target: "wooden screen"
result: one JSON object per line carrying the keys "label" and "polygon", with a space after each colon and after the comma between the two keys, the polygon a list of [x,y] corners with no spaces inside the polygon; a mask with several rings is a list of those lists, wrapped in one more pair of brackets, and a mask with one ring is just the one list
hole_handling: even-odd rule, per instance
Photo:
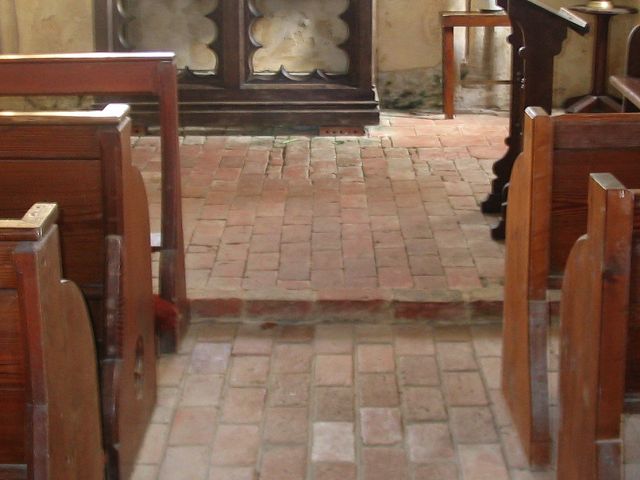
{"label": "wooden screen", "polygon": [[[373,0],[345,0],[345,9],[336,15],[345,23],[346,39],[336,46],[346,55],[346,68],[333,71],[318,68],[304,72],[293,72],[285,66],[268,72],[255,67],[254,57],[262,52],[263,47],[254,33],[254,25],[263,18],[264,1],[256,0],[214,0],[210,2],[194,2],[193,9],[202,16],[196,24],[187,26],[203,42],[190,58],[190,65],[183,65],[179,73],[180,122],[182,126],[212,126],[248,124],[280,125],[360,126],[378,123],[379,115],[378,102],[373,80]],[[126,51],[133,50],[150,49],[177,50],[180,57],[180,45],[170,45],[172,38],[160,31],[152,32],[154,38],[146,40],[136,33],[135,26],[159,10],[139,8],[137,1],[95,0],[96,48],[101,51]],[[144,101],[137,99],[132,102],[134,114],[146,124],[153,122],[156,107],[154,100]],[[166,10],[165,21],[157,21],[152,25],[164,30],[173,28]],[[163,3],[157,0],[158,8]]]}

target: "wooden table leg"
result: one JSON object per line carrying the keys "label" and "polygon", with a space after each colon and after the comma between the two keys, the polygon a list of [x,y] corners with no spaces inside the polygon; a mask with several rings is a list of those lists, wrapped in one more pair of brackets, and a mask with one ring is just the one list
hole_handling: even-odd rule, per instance
{"label": "wooden table leg", "polygon": [[443,108],[446,120],[454,118],[454,102],[455,80],[454,49],[454,28],[446,26],[442,28],[443,42]]}

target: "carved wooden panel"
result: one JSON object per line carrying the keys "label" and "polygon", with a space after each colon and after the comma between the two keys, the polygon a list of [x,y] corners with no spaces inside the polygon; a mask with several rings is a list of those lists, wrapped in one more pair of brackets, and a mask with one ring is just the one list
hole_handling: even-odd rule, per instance
{"label": "carved wooden panel", "polygon": [[[96,16],[96,42],[99,50],[116,51],[141,50],[174,50],[178,54],[180,118],[182,126],[205,126],[239,124],[306,124],[340,126],[359,126],[378,123],[379,115],[377,97],[373,83],[373,0],[94,0]],[[153,123],[154,104],[146,102],[137,104],[132,101],[134,114],[145,123]]]}

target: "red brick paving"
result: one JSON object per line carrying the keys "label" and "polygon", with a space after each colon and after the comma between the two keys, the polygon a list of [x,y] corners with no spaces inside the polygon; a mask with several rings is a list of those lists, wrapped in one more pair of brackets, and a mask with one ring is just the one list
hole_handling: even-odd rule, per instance
{"label": "red brick paving", "polygon": [[[381,126],[368,128],[364,137],[270,136],[186,136],[181,143],[184,218],[189,297],[194,299],[194,312],[201,315],[228,315],[227,300],[240,300],[239,308],[231,311],[237,315],[274,313],[279,310],[263,301],[298,301],[298,307],[290,311],[292,316],[305,312],[318,316],[328,313],[317,300],[362,300],[363,294],[386,302],[381,311],[400,317],[409,308],[401,302],[464,302],[459,310],[465,319],[479,312],[500,312],[503,259],[503,247],[489,239],[489,224],[496,220],[481,214],[478,205],[489,189],[492,164],[506,149],[497,139],[507,134],[507,118],[490,115],[459,115],[454,121],[392,113],[383,115]],[[141,168],[149,191],[153,228],[159,227],[159,143],[154,137],[138,138],[134,146],[134,162]]]}

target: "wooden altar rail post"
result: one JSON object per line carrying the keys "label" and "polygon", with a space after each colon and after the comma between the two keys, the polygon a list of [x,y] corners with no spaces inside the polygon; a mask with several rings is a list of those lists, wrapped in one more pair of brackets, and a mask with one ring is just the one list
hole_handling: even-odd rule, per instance
{"label": "wooden altar rail post", "polygon": [[497,239],[504,239],[505,234],[506,204],[506,190],[514,163],[522,150],[522,138],[524,111],[527,106],[540,106],[550,113],[552,108],[554,57],[560,53],[569,28],[581,35],[588,33],[588,23],[564,9],[556,10],[537,0],[498,0],[498,5],[506,10],[512,25],[512,34],[507,38],[512,47],[512,78],[509,134],[505,141],[508,149],[505,155],[494,163],[493,170],[496,177],[492,182],[492,188],[488,198],[480,205],[484,213],[502,213],[502,218],[497,226],[492,229],[492,238]]}
{"label": "wooden altar rail post", "polygon": [[181,314],[181,319],[172,337],[161,340],[165,350],[173,350],[186,330],[189,320],[189,306],[186,291],[185,262],[181,200],[180,164],[178,130],[177,85],[177,74],[174,52],[148,52],[144,53],[95,53],[40,55],[0,55],[0,95],[79,95],[83,94],[112,96],[131,95],[156,95],[159,102],[162,165],[161,194],[161,232],[159,242],[156,234],[152,235],[152,248],[160,253],[159,288],[161,297],[177,306]]}

